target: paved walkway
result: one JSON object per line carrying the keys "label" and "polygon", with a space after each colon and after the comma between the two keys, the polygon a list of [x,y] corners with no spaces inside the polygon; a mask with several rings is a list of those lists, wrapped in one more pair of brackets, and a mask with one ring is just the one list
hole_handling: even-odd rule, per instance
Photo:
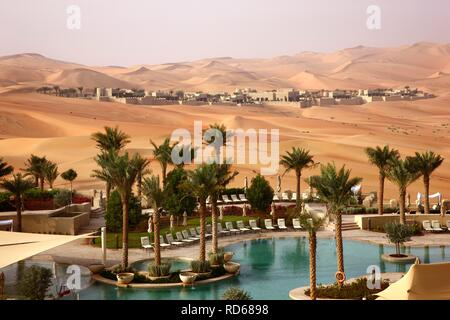
{"label": "paved walkway", "polygon": [[[87,266],[101,261],[101,249],[87,244],[87,240],[78,240],[73,242],[53,249],[34,257],[34,259],[43,260],[53,260],[60,263],[77,264]],[[219,237],[219,246],[223,247],[246,240],[269,238],[292,237],[308,237],[307,232],[297,231],[278,231],[274,232],[270,232],[250,233],[232,236]],[[407,243],[408,246],[450,246],[450,233],[443,233],[441,234],[427,234],[423,236],[412,237],[412,241]],[[390,245],[388,242],[384,233],[380,233],[361,230],[352,230],[343,233],[344,239],[363,241],[386,245]],[[174,257],[179,257],[196,258],[198,255],[198,243],[193,245],[171,249],[162,250],[162,256],[167,258]],[[145,251],[141,249],[129,249],[129,262],[132,262],[153,257],[153,252]],[[116,264],[120,262],[122,251],[118,250],[108,249],[107,254],[107,266]],[[318,233],[318,238],[334,238],[334,233],[330,231],[322,231]],[[212,241],[207,241],[207,250],[208,252]]]}

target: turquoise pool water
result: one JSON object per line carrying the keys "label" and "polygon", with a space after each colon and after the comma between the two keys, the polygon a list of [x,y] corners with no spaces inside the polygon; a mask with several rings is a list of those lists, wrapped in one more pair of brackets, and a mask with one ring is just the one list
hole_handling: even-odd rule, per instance
{"label": "turquoise pool water", "polygon": [[[278,239],[262,239],[242,242],[228,247],[225,250],[235,252],[234,261],[241,263],[241,275],[232,279],[209,285],[199,285],[192,288],[154,289],[150,290],[118,288],[114,286],[96,283],[80,292],[80,299],[104,299],[113,300],[120,299],[127,300],[148,299],[152,300],[165,299],[219,299],[224,291],[231,286],[236,286],[246,290],[256,299],[263,299],[278,300],[289,299],[288,294],[291,289],[309,284],[309,259],[308,240],[304,238],[282,238]],[[365,274],[369,265],[378,265],[382,272],[404,272],[408,270],[409,265],[401,265],[383,262],[379,256],[385,252],[391,252],[395,249],[389,246],[385,247],[367,243],[351,241],[344,241],[344,254],[346,273],[349,278]],[[317,251],[317,275],[318,283],[330,283],[334,281],[334,275],[336,271],[336,256],[334,239],[319,239]],[[419,256],[423,263],[450,261],[450,247],[433,247],[431,248],[407,248],[406,252]]]}

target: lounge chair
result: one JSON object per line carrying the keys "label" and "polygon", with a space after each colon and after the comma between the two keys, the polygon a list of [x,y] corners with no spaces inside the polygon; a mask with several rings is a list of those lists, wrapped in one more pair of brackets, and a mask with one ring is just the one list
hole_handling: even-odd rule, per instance
{"label": "lounge chair", "polygon": [[253,230],[250,229],[245,227],[244,222],[242,221],[237,221],[237,223],[236,224],[238,229],[242,232],[249,232]]}
{"label": "lounge chair", "polygon": [[232,222],[226,222],[225,225],[226,229],[232,233],[239,233],[242,232],[238,229],[235,229]]}
{"label": "lounge chair", "polygon": [[447,230],[450,231],[450,221],[447,221]]}
{"label": "lounge chair", "polygon": [[231,195],[231,198],[234,203],[240,203],[241,201],[238,197],[237,195]]}
{"label": "lounge chair", "polygon": [[[196,229],[192,228],[190,230],[192,235],[193,233],[194,235],[193,231],[195,231],[195,236],[200,237],[201,232],[201,228],[199,227],[194,228]],[[205,229],[205,237],[208,238],[212,237],[212,235],[210,232],[209,234],[206,227]]]}
{"label": "lounge chair", "polygon": [[295,230],[299,230],[303,229],[300,223],[300,219],[296,218],[295,217],[292,221],[293,227]]}
{"label": "lounge chair", "polygon": [[190,236],[188,231],[187,230],[183,230],[182,233],[183,238],[188,240],[197,241],[200,239],[197,237],[192,237]]}
{"label": "lounge chair", "polygon": [[227,195],[222,195],[223,202],[228,203],[233,203],[233,201],[229,199]]}
{"label": "lounge chair", "polygon": [[230,235],[230,231],[226,230],[223,230],[222,225],[221,223],[217,223],[217,231],[219,235]]}
{"label": "lounge chair", "polygon": [[425,231],[430,232],[434,232],[435,230],[433,229],[429,220],[426,220],[422,222],[423,227]]}
{"label": "lounge chair", "polygon": [[178,246],[182,246],[186,244],[185,243],[181,241],[175,241],[172,234],[170,233],[168,234],[166,234],[166,238],[168,243],[172,245]]}
{"label": "lounge chair", "polygon": [[141,242],[141,245],[143,249],[148,250],[153,248],[151,244],[150,245],[149,237],[145,236],[146,237],[142,237],[140,238]]}
{"label": "lounge chair", "polygon": [[279,201],[280,200],[277,194],[274,194],[273,199],[273,201]]}
{"label": "lounge chair", "polygon": [[182,232],[176,232],[176,237],[178,242],[179,241],[186,243],[186,244],[195,242],[195,240],[189,239],[184,239],[181,233]]}
{"label": "lounge chair", "polygon": [[282,193],[282,200],[285,201],[289,201],[290,200],[288,194],[286,193]]}
{"label": "lounge chair", "polygon": [[264,220],[265,224],[265,229],[268,230],[276,230],[276,229],[272,224],[272,220],[270,219],[266,219]]}
{"label": "lounge chair", "polygon": [[284,218],[279,218],[278,220],[277,218],[278,228],[281,230],[287,230],[288,228],[286,227],[285,220]]}
{"label": "lounge chair", "polygon": [[297,194],[295,191],[292,195],[291,201],[297,201]]}
{"label": "lounge chair", "polygon": [[163,248],[170,248],[171,246],[171,244],[167,243],[166,242],[164,239],[164,238],[161,234],[160,237],[160,247]]}
{"label": "lounge chair", "polygon": [[212,227],[209,223],[207,226],[206,224],[206,233],[207,235],[211,235],[212,238]]}
{"label": "lounge chair", "polygon": [[440,223],[438,220],[434,220],[431,222],[431,226],[435,232],[442,232],[445,230],[441,228]]}
{"label": "lounge chair", "polygon": [[249,220],[249,224],[251,229],[255,231],[258,231],[262,229],[258,227],[257,224],[256,220]]}
{"label": "lounge chair", "polygon": [[244,202],[248,202],[247,198],[246,198],[245,194],[239,194],[239,196],[240,200]]}
{"label": "lounge chair", "polygon": [[187,230],[187,232],[192,239],[196,239],[199,240],[200,238],[200,233],[197,234],[196,230],[194,229],[196,228],[191,228]]}

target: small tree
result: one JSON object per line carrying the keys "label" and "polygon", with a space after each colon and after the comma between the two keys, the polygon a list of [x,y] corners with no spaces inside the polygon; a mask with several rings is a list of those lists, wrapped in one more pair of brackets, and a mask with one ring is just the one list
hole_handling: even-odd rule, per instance
{"label": "small tree", "polygon": [[38,266],[32,266],[24,270],[23,276],[19,279],[18,290],[20,295],[28,299],[33,300],[44,300],[46,296],[48,290],[52,283],[53,272],[50,269]]}
{"label": "small tree", "polygon": [[271,187],[269,183],[262,175],[258,174],[255,178],[252,179],[251,184],[247,191],[247,198],[252,208],[263,212],[267,212],[273,200],[274,192],[273,188]]}
{"label": "small tree", "polygon": [[232,287],[232,288],[227,289],[223,294],[222,296],[222,300],[251,300],[253,299],[251,295],[247,292],[241,289]]}
{"label": "small tree", "polygon": [[[113,191],[108,199],[107,208],[105,216],[105,220],[108,231],[117,232],[122,231],[123,207],[121,200],[120,195],[117,191]],[[141,218],[139,201],[136,197],[132,195],[129,202],[129,226],[134,227],[139,224]]]}
{"label": "small tree", "polygon": [[72,169],[69,169],[61,174],[61,178],[65,180],[70,182],[70,189],[72,195],[73,193],[73,182],[77,177],[78,176],[76,171]]}
{"label": "small tree", "polygon": [[406,242],[411,240],[410,238],[413,234],[413,229],[409,226],[404,224],[393,222],[395,223],[390,223],[385,225],[385,231],[388,238],[391,243],[395,244],[396,252],[396,256],[401,256],[400,249],[401,245],[402,245]]}

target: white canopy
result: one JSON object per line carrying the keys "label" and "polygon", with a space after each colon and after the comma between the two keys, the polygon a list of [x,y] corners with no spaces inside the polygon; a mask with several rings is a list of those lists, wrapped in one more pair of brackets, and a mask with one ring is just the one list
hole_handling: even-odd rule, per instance
{"label": "white canopy", "polygon": [[28,233],[24,233],[4,231],[0,231],[0,269],[7,266],[40,253],[81,238],[84,238],[92,234],[78,235],[80,236],[53,235],[49,235]]}
{"label": "white canopy", "polygon": [[[441,204],[442,200],[442,194],[440,193],[430,194],[429,197],[430,199],[437,198],[438,198],[438,203]],[[418,204],[422,203],[422,199],[424,198],[424,194],[423,194],[419,192],[417,195],[417,202]]]}
{"label": "white canopy", "polygon": [[356,194],[360,191],[362,186],[360,185],[356,185],[352,187],[351,190],[354,194]]}

